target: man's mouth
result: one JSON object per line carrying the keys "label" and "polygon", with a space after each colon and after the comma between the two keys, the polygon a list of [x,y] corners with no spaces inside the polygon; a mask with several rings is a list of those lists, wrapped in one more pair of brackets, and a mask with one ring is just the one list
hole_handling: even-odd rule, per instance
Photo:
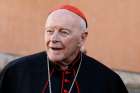
{"label": "man's mouth", "polygon": [[64,49],[63,48],[51,47],[50,47],[52,50],[57,51]]}

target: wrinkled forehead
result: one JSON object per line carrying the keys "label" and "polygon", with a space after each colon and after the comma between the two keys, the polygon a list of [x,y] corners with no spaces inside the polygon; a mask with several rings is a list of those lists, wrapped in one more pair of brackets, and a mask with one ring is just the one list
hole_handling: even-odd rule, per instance
{"label": "wrinkled forehead", "polygon": [[65,9],[60,9],[58,10],[57,10],[48,15],[48,17],[46,21],[46,26],[45,24],[46,27],[50,26],[48,27],[53,26],[62,26],[63,28],[63,26],[67,27],[71,27],[80,26],[80,21],[83,20],[80,16],[77,15],[72,12]]}

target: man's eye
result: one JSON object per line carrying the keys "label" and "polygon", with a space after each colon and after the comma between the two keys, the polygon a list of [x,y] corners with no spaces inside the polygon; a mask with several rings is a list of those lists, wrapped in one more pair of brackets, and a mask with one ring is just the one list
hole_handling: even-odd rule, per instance
{"label": "man's eye", "polygon": [[61,30],[61,33],[64,35],[69,35],[71,33],[69,31],[65,30]]}
{"label": "man's eye", "polygon": [[47,32],[54,32],[51,30],[47,30]]}
{"label": "man's eye", "polygon": [[46,30],[46,32],[50,34],[51,33],[53,33],[53,30]]}

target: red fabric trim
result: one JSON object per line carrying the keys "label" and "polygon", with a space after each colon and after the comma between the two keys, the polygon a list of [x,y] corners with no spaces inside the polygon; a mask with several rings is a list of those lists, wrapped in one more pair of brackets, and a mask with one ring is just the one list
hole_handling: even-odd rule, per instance
{"label": "red fabric trim", "polygon": [[75,81],[78,93],[80,93],[80,89],[79,85],[77,81]]}
{"label": "red fabric trim", "polygon": [[[79,64],[80,57],[81,57],[79,53],[78,56],[77,55],[76,60],[75,58],[73,63],[72,61],[72,63],[71,70],[78,61]],[[75,69],[77,69],[76,67]]]}
{"label": "red fabric trim", "polygon": [[[48,85],[48,81],[47,79],[41,93],[45,93],[45,91]],[[51,77],[54,72],[54,67],[51,72]]]}
{"label": "red fabric trim", "polygon": [[64,72],[62,70],[62,84],[61,89],[61,93],[63,93],[63,92],[64,88],[63,90],[64,86]]}
{"label": "red fabric trim", "polygon": [[[79,85],[77,81],[75,81],[75,82],[77,89],[78,93],[80,93],[80,89]],[[75,76],[76,74],[76,72],[73,68],[74,74]]]}

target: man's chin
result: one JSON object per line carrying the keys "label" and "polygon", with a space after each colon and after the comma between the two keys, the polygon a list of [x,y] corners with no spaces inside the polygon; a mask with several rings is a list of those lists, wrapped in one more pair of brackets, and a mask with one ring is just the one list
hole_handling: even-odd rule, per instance
{"label": "man's chin", "polygon": [[53,62],[58,62],[62,61],[62,58],[53,57],[49,57],[49,61],[50,60]]}
{"label": "man's chin", "polygon": [[64,59],[64,54],[60,53],[54,54],[56,53],[49,53],[48,51],[48,58],[52,61],[54,62],[61,61]]}

